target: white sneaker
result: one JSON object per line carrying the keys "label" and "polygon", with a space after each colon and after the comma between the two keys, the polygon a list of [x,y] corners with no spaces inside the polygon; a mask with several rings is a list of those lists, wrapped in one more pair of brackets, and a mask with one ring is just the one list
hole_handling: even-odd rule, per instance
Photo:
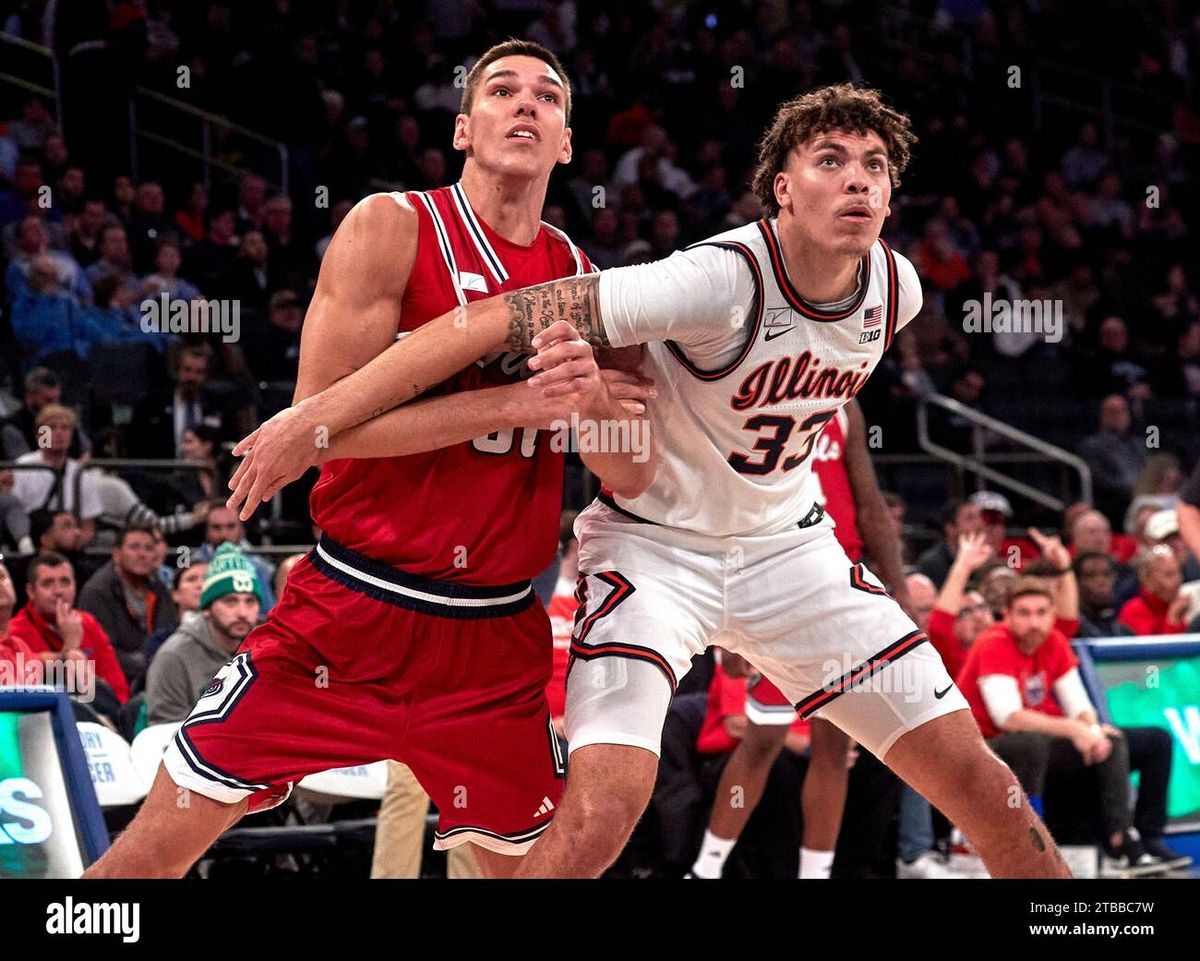
{"label": "white sneaker", "polygon": [[912,863],[906,863],[901,859],[896,859],[897,879],[942,879],[958,877],[946,864],[938,854],[932,851],[926,851],[921,854]]}

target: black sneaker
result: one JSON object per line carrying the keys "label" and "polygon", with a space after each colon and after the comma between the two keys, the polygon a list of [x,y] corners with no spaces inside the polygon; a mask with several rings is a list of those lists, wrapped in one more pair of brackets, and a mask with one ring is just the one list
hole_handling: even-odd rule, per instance
{"label": "black sneaker", "polygon": [[1106,843],[1103,847],[1099,870],[1101,878],[1127,878],[1159,873],[1169,870],[1164,864],[1148,852],[1134,832],[1130,831],[1125,834],[1122,845],[1114,848]]}
{"label": "black sneaker", "polygon": [[1187,867],[1192,863],[1192,857],[1180,854],[1166,845],[1161,837],[1143,839],[1142,843],[1147,853],[1161,863],[1166,870],[1175,870]]}

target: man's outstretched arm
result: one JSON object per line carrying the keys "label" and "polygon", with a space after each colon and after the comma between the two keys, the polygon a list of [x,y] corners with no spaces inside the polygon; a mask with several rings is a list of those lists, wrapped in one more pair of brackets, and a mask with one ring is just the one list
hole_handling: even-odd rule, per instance
{"label": "man's outstretched arm", "polygon": [[227,503],[244,517],[321,459],[321,444],[420,395],[484,355],[502,348],[530,353],[541,344],[538,335],[545,332],[553,344],[536,359],[535,369],[543,371],[529,381],[525,389],[540,389],[542,397],[563,399],[583,391],[597,370],[590,346],[605,344],[597,300],[598,275],[561,279],[479,301],[439,316],[316,393],[306,393],[298,383],[296,404],[271,419],[234,447],[235,456],[248,455],[231,481],[234,492]]}

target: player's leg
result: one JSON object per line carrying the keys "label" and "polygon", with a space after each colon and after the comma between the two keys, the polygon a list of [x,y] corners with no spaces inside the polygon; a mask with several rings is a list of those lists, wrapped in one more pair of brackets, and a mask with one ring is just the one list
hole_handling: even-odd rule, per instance
{"label": "player's leg", "polygon": [[1033,809],[1013,772],[988,749],[969,710],[961,710],[934,718],[900,736],[882,758],[893,771],[937,807],[965,833],[993,877],[1038,877],[1065,878],[1071,876],[1044,824]]}
{"label": "player's leg", "polygon": [[720,878],[728,857],[761,799],[770,771],[783,748],[789,731],[796,717],[790,701],[767,679],[758,674],[747,683],[745,711],[747,722],[745,734],[731,754],[722,772],[715,795],[709,823],[691,873],[698,878]]}
{"label": "player's leg", "polygon": [[516,874],[526,877],[596,877],[616,859],[649,801],[655,781],[664,720],[676,685],[689,669],[692,656],[703,650],[719,619],[724,553],[701,553],[658,527],[629,520],[597,502],[578,517],[582,603],[575,623],[567,681],[565,724],[570,753],[570,778],[553,822]]}
{"label": "player's leg", "polygon": [[600,743],[588,745],[572,752],[570,758],[570,776],[560,807],[550,828],[524,859],[516,874],[522,877],[597,877],[613,863],[624,847],[649,801],[654,786],[658,762],[657,753],[640,747]]}
{"label": "player's leg", "polygon": [[850,738],[832,724],[815,717],[811,723],[809,762],[802,790],[803,836],[800,865],[800,878],[828,878],[831,871],[848,791]]}
{"label": "player's leg", "polygon": [[[961,693],[957,690],[935,650],[864,565],[849,562],[829,528],[820,526],[747,546],[744,596],[739,595],[737,626],[750,638],[736,649],[794,700],[801,717],[822,716],[879,758],[963,829],[994,876],[1060,877],[1069,875],[1047,830],[1029,804],[1013,772],[988,749]],[[774,582],[799,586],[790,593],[760,591],[756,585]]]}
{"label": "player's leg", "polygon": [[761,799],[771,769],[783,748],[788,732],[787,725],[760,725],[749,723],[742,739],[733,750],[723,770],[716,791],[709,822],[700,850],[691,873],[698,878],[719,878],[728,857]]}
{"label": "player's leg", "polygon": [[218,836],[234,824],[246,813],[247,801],[222,803],[178,787],[161,764],[154,782],[138,813],[105,854],[85,871],[83,878],[182,878]]}

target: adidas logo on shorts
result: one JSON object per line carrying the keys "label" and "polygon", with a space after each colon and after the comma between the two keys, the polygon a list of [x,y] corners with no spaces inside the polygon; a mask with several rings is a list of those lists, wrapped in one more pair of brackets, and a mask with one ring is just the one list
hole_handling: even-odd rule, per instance
{"label": "adidas logo on shorts", "polygon": [[539,817],[550,813],[555,807],[554,803],[548,797],[544,797],[542,802],[535,814],[535,817]]}

